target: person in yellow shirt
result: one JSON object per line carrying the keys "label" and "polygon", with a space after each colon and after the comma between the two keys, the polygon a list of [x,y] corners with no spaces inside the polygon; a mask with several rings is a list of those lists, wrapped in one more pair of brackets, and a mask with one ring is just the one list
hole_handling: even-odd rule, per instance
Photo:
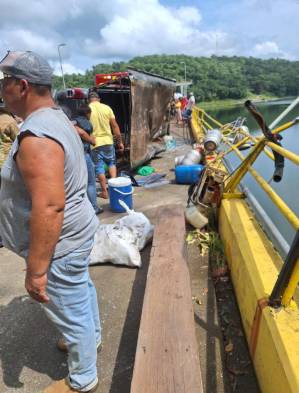
{"label": "person in yellow shirt", "polygon": [[178,99],[175,100],[176,117],[176,123],[181,125],[182,121],[181,103],[182,102]]}
{"label": "person in yellow shirt", "polygon": [[89,95],[89,104],[91,111],[90,121],[93,127],[93,132],[92,134],[95,138],[95,144],[92,149],[92,156],[95,166],[95,173],[99,180],[102,191],[99,196],[108,200],[108,193],[106,184],[106,180],[104,164],[108,166],[110,177],[114,178],[117,175],[116,166],[115,150],[113,140],[114,135],[116,139],[117,145],[119,151],[123,151],[124,147],[121,136],[120,130],[115,118],[113,111],[109,106],[101,103],[98,94],[92,91]]}

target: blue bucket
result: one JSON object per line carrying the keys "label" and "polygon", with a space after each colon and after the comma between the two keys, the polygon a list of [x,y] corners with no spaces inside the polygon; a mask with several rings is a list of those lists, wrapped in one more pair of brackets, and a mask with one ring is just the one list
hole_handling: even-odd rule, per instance
{"label": "blue bucket", "polygon": [[125,212],[125,209],[119,204],[119,200],[122,200],[131,210],[133,207],[133,199],[132,195],[133,193],[133,189],[130,178],[122,177],[113,178],[108,180],[108,184],[110,204],[110,209],[114,212],[120,213]]}

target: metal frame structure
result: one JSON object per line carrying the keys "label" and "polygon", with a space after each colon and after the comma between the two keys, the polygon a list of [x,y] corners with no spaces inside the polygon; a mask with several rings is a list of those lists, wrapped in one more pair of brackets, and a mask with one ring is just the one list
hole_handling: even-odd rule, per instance
{"label": "metal frame structure", "polygon": [[[289,207],[283,200],[252,166],[261,153],[264,152],[270,159],[274,160],[273,154],[267,150],[267,147],[278,153],[295,164],[299,166],[299,156],[292,152],[266,139],[265,136],[257,138],[245,133],[245,138],[236,144],[233,144],[224,136],[229,134],[230,129],[226,127],[215,119],[210,116],[203,110],[196,107],[193,111],[192,116],[195,127],[195,134],[198,141],[202,138],[206,131],[216,126],[223,130],[224,142],[229,148],[225,153],[219,155],[220,160],[224,156],[233,151],[241,160],[241,164],[228,179],[225,185],[223,199],[240,198],[244,198],[244,194],[237,191],[237,189],[245,175],[249,172],[282,214],[297,232],[271,294],[269,297],[269,305],[276,308],[282,306],[288,307],[293,297],[299,281],[299,218]],[[246,158],[240,152],[238,148],[249,140],[251,140],[254,144]],[[288,122],[272,131],[273,135],[279,133],[289,128],[298,123],[298,118],[293,121]]]}

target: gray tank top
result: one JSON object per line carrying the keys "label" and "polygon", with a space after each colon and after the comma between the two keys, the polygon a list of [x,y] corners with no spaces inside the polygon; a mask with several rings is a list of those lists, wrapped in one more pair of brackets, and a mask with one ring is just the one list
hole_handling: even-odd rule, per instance
{"label": "gray tank top", "polygon": [[[87,169],[81,140],[70,121],[60,109],[51,107],[38,110],[30,114],[23,123],[20,133],[28,130],[38,137],[47,137],[56,141],[63,147],[65,155],[64,166],[65,205],[63,225],[59,240],[55,249],[54,258],[60,257],[78,248],[86,241],[92,238],[99,224],[93,208],[87,196]],[[29,248],[29,222],[31,211],[31,200],[16,164],[15,157],[19,147],[18,137],[14,142],[8,157],[1,170],[0,211],[0,233],[4,246],[21,256],[27,259]]]}

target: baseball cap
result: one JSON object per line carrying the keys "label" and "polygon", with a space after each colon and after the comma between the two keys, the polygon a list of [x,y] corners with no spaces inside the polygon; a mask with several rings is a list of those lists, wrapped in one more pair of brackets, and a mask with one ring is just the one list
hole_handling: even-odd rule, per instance
{"label": "baseball cap", "polygon": [[6,55],[0,62],[0,70],[4,73],[12,76],[18,79],[26,79],[30,83],[42,85],[46,85],[51,86],[52,80],[53,71],[52,69],[46,60],[36,53],[29,51],[22,52],[20,51],[9,51]]}
{"label": "baseball cap", "polygon": [[99,98],[99,95],[95,92],[93,91],[88,94],[88,98]]}

